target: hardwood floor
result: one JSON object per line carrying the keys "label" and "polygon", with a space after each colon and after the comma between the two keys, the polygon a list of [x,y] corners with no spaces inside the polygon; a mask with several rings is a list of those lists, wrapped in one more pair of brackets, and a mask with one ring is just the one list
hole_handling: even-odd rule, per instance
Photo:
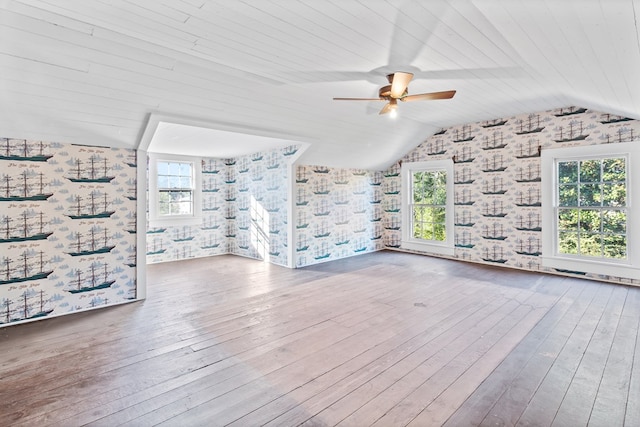
{"label": "hardwood floor", "polygon": [[293,271],[240,257],[224,256],[148,266],[148,300],[140,302],[0,329],[0,425],[190,426],[195,425],[272,426],[432,426],[510,425],[528,426],[640,426],[640,354],[639,347],[640,289],[636,288],[484,266],[394,252],[379,252]]}

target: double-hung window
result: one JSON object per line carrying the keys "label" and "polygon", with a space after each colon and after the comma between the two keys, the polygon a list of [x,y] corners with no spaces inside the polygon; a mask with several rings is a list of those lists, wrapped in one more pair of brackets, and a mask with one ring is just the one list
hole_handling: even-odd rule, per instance
{"label": "double-hung window", "polygon": [[151,226],[168,225],[181,225],[198,224],[201,220],[201,193],[200,170],[201,162],[197,159],[180,156],[151,154],[149,168],[149,218]]}
{"label": "double-hung window", "polygon": [[405,163],[402,166],[403,222],[402,226],[403,234],[402,248],[423,251],[446,255],[454,255],[453,234],[453,164],[451,160],[436,160],[438,161]]}
{"label": "double-hung window", "polygon": [[543,265],[561,270],[576,271],[632,278],[640,277],[640,267],[638,263],[638,243],[631,231],[640,226],[637,219],[639,212],[637,206],[639,189],[632,179],[631,165],[639,165],[637,142],[544,150],[542,158],[543,176],[550,179],[543,183]]}

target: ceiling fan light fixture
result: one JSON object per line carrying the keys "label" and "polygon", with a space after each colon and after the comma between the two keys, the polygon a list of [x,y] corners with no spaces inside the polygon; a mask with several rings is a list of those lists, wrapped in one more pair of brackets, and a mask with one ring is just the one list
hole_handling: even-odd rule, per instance
{"label": "ceiling fan light fixture", "polygon": [[416,101],[446,99],[451,99],[457,91],[453,90],[440,92],[423,93],[412,95],[408,95],[408,85],[413,77],[413,73],[403,72],[396,72],[387,75],[387,80],[391,83],[380,88],[378,92],[379,98],[332,98],[336,100],[361,101],[385,101],[387,102],[378,114],[383,115],[389,113],[392,117],[396,117],[396,112],[398,100],[405,102],[408,101]]}

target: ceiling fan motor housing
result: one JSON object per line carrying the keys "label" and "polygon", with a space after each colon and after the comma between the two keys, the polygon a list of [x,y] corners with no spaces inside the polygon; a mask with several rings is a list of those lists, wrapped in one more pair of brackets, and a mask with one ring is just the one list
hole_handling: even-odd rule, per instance
{"label": "ceiling fan motor housing", "polygon": [[[391,91],[392,85],[387,85],[382,87],[379,90],[379,96],[380,98],[388,101],[394,98],[391,95]],[[408,95],[408,87],[403,93],[398,99],[400,99]]]}
{"label": "ceiling fan motor housing", "polygon": [[387,100],[391,99],[391,85],[387,85],[382,87],[379,89],[379,97],[383,99]]}

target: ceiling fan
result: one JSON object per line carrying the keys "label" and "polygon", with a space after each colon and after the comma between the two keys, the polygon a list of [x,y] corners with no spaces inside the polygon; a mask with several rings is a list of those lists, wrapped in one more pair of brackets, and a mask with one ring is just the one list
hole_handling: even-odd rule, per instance
{"label": "ceiling fan", "polygon": [[379,98],[333,98],[333,100],[360,101],[388,101],[379,113],[380,115],[390,113],[394,115],[397,109],[398,101],[406,102],[426,100],[451,99],[456,94],[455,90],[417,94],[413,95],[408,95],[408,85],[413,77],[413,73],[403,72],[397,72],[386,75],[389,85],[384,86],[379,89]]}

